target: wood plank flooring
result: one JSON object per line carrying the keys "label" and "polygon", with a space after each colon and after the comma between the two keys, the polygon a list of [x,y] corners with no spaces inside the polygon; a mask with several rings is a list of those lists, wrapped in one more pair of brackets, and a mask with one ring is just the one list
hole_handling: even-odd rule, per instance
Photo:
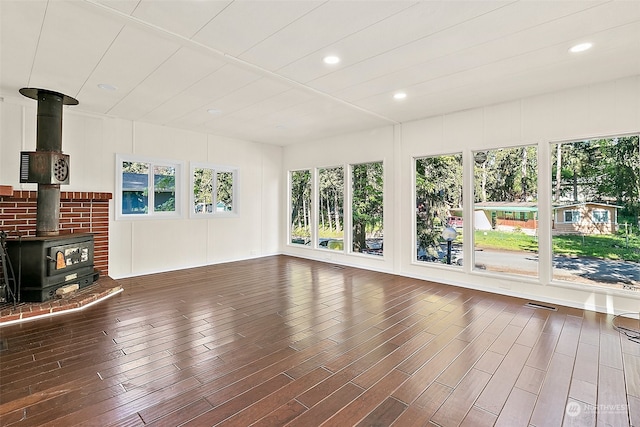
{"label": "wood plank flooring", "polygon": [[0,426],[9,426],[315,426],[563,426],[640,426],[640,347],[613,329],[611,316],[564,307],[554,311],[524,307],[527,301],[402,277],[283,256],[264,258],[120,280],[123,292],[83,311],[0,328],[0,336],[6,348],[0,352]]}

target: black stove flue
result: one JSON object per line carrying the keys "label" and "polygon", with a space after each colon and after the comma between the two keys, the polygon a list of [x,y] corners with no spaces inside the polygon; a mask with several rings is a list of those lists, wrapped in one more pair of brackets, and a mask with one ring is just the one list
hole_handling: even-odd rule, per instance
{"label": "black stove flue", "polygon": [[21,88],[20,93],[26,97],[37,100],[37,119],[36,152],[21,152],[21,162],[20,183],[38,183],[37,213],[36,236],[51,236],[59,234],[60,197],[60,185],[69,183],[69,156],[62,154],[62,117],[64,105],[78,105],[78,100],[63,94],[45,89],[29,88]]}

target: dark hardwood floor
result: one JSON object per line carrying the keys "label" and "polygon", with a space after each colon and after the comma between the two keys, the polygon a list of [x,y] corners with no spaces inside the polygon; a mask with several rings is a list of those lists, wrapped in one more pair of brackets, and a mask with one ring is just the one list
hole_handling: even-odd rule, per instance
{"label": "dark hardwood floor", "polygon": [[611,316],[561,306],[557,311],[527,308],[523,300],[390,275],[283,256],[265,258],[120,280],[125,291],[83,311],[0,328],[4,348],[0,353],[0,425],[5,426],[179,426],[249,426],[312,426],[321,424],[331,426],[485,426],[640,425],[640,347],[613,329]]}

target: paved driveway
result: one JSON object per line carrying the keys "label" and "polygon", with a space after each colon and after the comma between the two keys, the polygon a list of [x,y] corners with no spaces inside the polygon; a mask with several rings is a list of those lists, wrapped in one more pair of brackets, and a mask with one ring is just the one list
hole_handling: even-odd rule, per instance
{"label": "paved driveway", "polygon": [[[579,258],[560,256],[555,256],[553,260],[554,268],[554,278],[573,281],[577,279],[583,279],[588,282],[599,282],[607,284],[622,284],[628,287],[640,287],[640,263],[612,260],[604,260],[588,258]],[[538,268],[538,255],[521,252],[508,252],[485,250],[477,250],[475,254],[476,266],[492,271],[500,271],[521,274],[537,274]]]}

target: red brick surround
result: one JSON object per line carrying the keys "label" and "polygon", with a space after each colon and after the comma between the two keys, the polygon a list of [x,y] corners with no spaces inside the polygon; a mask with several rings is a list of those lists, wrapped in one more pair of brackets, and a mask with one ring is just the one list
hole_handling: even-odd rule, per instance
{"label": "red brick surround", "polygon": [[[61,191],[60,222],[60,234],[73,233],[92,233],[94,237],[94,267],[100,270],[103,277],[108,275],[109,204],[112,194],[96,192],[67,192]],[[22,191],[18,190],[9,195],[0,195],[0,230],[7,232],[10,238],[36,236],[36,209],[37,191]]]}

